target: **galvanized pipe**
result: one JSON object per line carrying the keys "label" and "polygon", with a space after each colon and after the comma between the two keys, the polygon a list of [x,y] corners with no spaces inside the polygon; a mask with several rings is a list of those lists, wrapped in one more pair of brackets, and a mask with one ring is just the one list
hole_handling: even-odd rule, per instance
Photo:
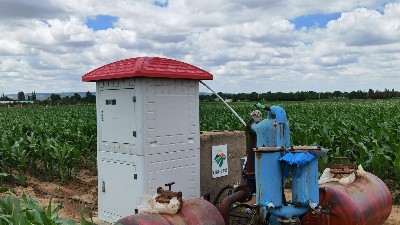
{"label": "galvanized pipe", "polygon": [[220,206],[219,211],[223,218],[225,223],[225,225],[229,225],[229,210],[232,205],[237,202],[244,202],[250,199],[251,198],[251,194],[249,191],[248,187],[242,186],[237,189],[241,189],[235,192],[235,193],[223,199],[223,200]]}
{"label": "galvanized pipe", "polygon": [[201,83],[207,88],[210,90],[223,102],[232,112],[240,121],[245,127],[246,125],[246,124],[242,118],[238,115],[234,109],[229,106],[225,100],[221,98],[218,94],[202,81],[200,79],[200,83]]}

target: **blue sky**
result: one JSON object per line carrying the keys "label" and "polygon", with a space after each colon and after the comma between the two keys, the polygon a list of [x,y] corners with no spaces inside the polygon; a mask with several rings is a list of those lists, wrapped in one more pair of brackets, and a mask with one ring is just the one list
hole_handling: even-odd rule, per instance
{"label": "blue sky", "polygon": [[78,92],[95,91],[95,84],[81,81],[83,75],[96,68],[112,62],[133,57],[154,56],[169,58],[185,62],[206,70],[214,75],[214,80],[205,82],[218,92],[231,93],[250,92],[343,91],[400,89],[400,0],[341,0],[331,1],[309,0],[302,1],[284,0],[277,1],[253,0],[179,0],[175,1],[161,0],[108,1],[88,0],[33,0],[2,0],[0,10],[0,93],[11,94],[20,92]]}
{"label": "blue sky", "polygon": [[301,16],[291,20],[289,21],[291,22],[295,25],[296,29],[300,29],[304,27],[307,28],[322,28],[326,27],[327,23],[332,20],[336,20],[340,17],[341,13],[333,13],[331,14],[319,14],[307,15]]}
{"label": "blue sky", "polygon": [[[105,30],[114,27],[114,23],[118,21],[118,17],[117,16],[105,15],[95,15],[97,16],[92,16],[87,18],[86,25],[90,28],[96,31],[101,30]],[[157,0],[153,2],[153,5],[162,8],[166,8],[170,5],[168,0]]]}
{"label": "blue sky", "polygon": [[105,30],[114,27],[114,23],[118,21],[118,17],[109,15],[97,15],[93,17],[88,17],[86,23],[87,26],[95,31],[101,30]]}
{"label": "blue sky", "polygon": [[[341,14],[339,13],[334,13],[330,14],[320,14],[306,15],[295,18],[289,21],[295,25],[296,29],[307,28],[321,28],[326,27],[327,23],[332,20],[335,20],[339,18]],[[109,28],[113,28],[114,26],[113,24],[118,21],[118,17],[109,15],[97,15],[93,17],[88,17],[86,24],[88,27],[96,31],[99,30],[105,30]],[[168,0],[163,2],[161,1],[155,1],[153,4],[156,6],[163,8],[167,8],[169,4]]]}
{"label": "blue sky", "polygon": [[169,6],[169,2],[170,1],[166,0],[163,1],[157,0],[153,2],[154,5],[162,8],[167,8]]}

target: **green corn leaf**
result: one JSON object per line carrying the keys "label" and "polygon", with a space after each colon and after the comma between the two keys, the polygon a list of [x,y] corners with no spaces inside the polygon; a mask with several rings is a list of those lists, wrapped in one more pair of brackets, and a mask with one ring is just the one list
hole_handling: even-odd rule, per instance
{"label": "green corn leaf", "polygon": [[5,193],[9,191],[8,188],[2,187],[0,187],[0,193]]}

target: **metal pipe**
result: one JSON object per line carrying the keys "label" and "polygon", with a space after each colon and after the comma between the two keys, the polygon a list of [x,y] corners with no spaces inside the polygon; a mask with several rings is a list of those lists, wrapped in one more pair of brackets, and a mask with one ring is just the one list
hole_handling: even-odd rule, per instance
{"label": "metal pipe", "polygon": [[227,104],[224,99],[221,98],[218,94],[202,81],[200,79],[200,84],[201,82],[204,86],[210,90],[223,102],[232,112],[240,121],[245,127],[246,125],[246,124],[242,118],[236,113],[236,111]]}
{"label": "metal pipe", "polygon": [[251,190],[254,194],[256,192],[255,175],[255,157],[254,148],[256,148],[257,139],[256,134],[251,128],[251,126],[254,121],[252,119],[247,123],[246,127],[245,131],[246,131],[247,140],[246,144],[247,152],[246,170],[243,171],[243,175],[247,181],[247,185]]}
{"label": "metal pipe", "polygon": [[219,211],[223,218],[225,223],[225,225],[229,225],[229,210],[232,205],[236,202],[244,202],[251,198],[251,194],[249,191],[248,187],[242,186],[240,186],[234,194],[231,195],[223,199],[223,200],[219,208]]}
{"label": "metal pipe", "polygon": [[219,191],[215,197],[212,203],[214,205],[216,205],[217,204],[219,199],[224,191],[228,189],[232,189],[234,187],[231,185],[227,185],[225,186],[221,189]]}

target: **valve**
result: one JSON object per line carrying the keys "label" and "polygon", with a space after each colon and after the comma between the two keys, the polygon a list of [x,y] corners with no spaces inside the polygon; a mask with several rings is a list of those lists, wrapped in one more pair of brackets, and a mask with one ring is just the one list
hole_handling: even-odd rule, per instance
{"label": "valve", "polygon": [[156,197],[156,201],[160,203],[169,204],[171,199],[175,197],[177,198],[177,199],[180,203],[180,207],[182,206],[183,202],[182,196],[182,192],[175,192],[171,191],[171,186],[175,184],[175,182],[171,182],[164,185],[169,188],[169,190],[165,190],[161,187],[159,187],[157,188],[157,192],[158,196]]}
{"label": "valve", "polygon": [[169,191],[171,191],[171,186],[175,184],[175,182],[171,182],[164,185],[169,187]]}

